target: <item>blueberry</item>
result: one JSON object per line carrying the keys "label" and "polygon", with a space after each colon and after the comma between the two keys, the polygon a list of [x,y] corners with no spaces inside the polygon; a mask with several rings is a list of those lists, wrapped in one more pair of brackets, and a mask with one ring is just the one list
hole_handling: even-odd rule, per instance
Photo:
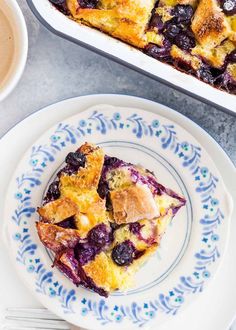
{"label": "blueberry", "polygon": [[90,230],[87,237],[88,239],[89,244],[94,245],[98,247],[102,247],[110,242],[110,233],[106,225],[102,223],[103,224],[100,224]]}
{"label": "blueberry", "polygon": [[159,16],[161,15],[155,14],[152,17],[150,22],[149,25],[150,28],[157,28],[160,33],[163,30],[164,26],[164,24],[161,17]]}
{"label": "blueberry", "polygon": [[175,41],[174,41],[176,45],[180,48],[184,50],[189,50],[195,47],[196,44],[194,36],[187,32],[182,32],[176,36]]}
{"label": "blueberry", "polygon": [[66,157],[65,162],[69,165],[77,169],[80,167],[84,167],[85,165],[86,158],[85,155],[77,151],[78,152],[70,152]]}
{"label": "blueberry", "polygon": [[188,24],[190,24],[191,20],[192,17],[194,12],[192,7],[189,5],[177,5],[173,10],[173,12],[174,18],[177,23]]}
{"label": "blueberry", "polygon": [[59,198],[60,196],[59,185],[59,181],[55,181],[51,183],[48,189],[48,193],[55,199]]}
{"label": "blueberry", "polygon": [[210,70],[206,67],[203,67],[199,69],[197,73],[198,77],[204,81],[205,82],[212,84],[214,83],[214,78]]}
{"label": "blueberry", "polygon": [[221,0],[221,4],[223,11],[226,15],[235,15],[236,13],[236,0]]}
{"label": "blueberry", "polygon": [[112,205],[110,197],[110,192],[109,187],[107,182],[102,175],[98,185],[98,187],[97,191],[99,195],[102,199],[106,199],[106,207],[108,211],[111,211],[112,209]]}
{"label": "blueberry", "polygon": [[132,263],[133,260],[135,256],[135,252],[136,250],[132,242],[128,240],[125,241],[115,246],[112,251],[112,258],[115,263],[120,266],[126,266]]}
{"label": "blueberry", "polygon": [[150,56],[156,59],[158,59],[164,61],[170,61],[171,57],[170,54],[170,48],[168,47],[160,47],[154,44],[148,44],[146,48],[145,49],[145,53]]}
{"label": "blueberry", "polygon": [[168,24],[166,24],[166,27],[163,33],[167,39],[172,40],[179,34],[181,30],[180,31],[180,27],[172,22],[168,22]]}
{"label": "blueberry", "polygon": [[236,63],[236,49],[232,51],[227,57],[227,61],[232,63]]}
{"label": "blueberry", "polygon": [[81,8],[88,8],[92,9],[96,8],[99,1],[100,0],[78,0],[78,2]]}
{"label": "blueberry", "polygon": [[112,211],[113,209],[112,202],[110,197],[110,193],[108,193],[108,195],[106,197],[106,207],[107,211]]}
{"label": "blueberry", "polygon": [[47,203],[55,200],[59,198],[60,197],[59,182],[60,181],[55,181],[53,182],[49,185],[49,187],[47,193],[44,199],[44,204],[48,204]]}
{"label": "blueberry", "polygon": [[109,193],[109,188],[108,183],[104,180],[100,180],[98,187],[98,191],[97,189],[99,196],[103,199],[105,199]]}

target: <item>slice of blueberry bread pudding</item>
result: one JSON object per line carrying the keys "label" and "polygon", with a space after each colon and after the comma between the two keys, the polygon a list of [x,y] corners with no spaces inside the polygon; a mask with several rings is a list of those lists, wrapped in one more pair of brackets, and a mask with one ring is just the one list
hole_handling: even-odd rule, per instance
{"label": "slice of blueberry bread pudding", "polygon": [[153,173],[139,166],[133,165],[116,158],[105,155],[102,149],[94,145],[86,143],[75,152],[67,154],[65,167],[60,170],[55,181],[51,183],[45,196],[42,205],[38,210],[41,219],[36,224],[39,237],[43,244],[55,254],[54,266],[58,267],[63,273],[77,285],[81,285],[105,296],[116,290],[125,290],[132,285],[134,275],[143,263],[155,252],[168,225],[174,216],[185,203],[185,199],[159,183]]}
{"label": "slice of blueberry bread pudding", "polygon": [[120,0],[50,0],[58,9],[77,22],[99,29],[138,48],[148,55],[156,59],[169,64],[182,71],[193,75],[206,83],[234,94],[236,94],[236,0]]}

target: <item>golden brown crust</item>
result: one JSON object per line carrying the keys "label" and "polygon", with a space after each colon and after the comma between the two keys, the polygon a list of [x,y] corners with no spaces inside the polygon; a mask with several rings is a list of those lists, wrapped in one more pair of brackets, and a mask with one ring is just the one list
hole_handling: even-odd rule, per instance
{"label": "golden brown crust", "polygon": [[108,223],[108,221],[106,213],[105,200],[100,199],[95,203],[93,203],[87,208],[86,213],[80,213],[75,216],[75,222],[81,237],[86,237],[87,233],[94,227],[100,223]]}
{"label": "golden brown crust", "polygon": [[66,186],[73,186],[78,190],[89,189],[89,190],[93,189],[97,189],[103,165],[104,159],[104,152],[102,149],[95,146],[91,144],[86,143],[78,150],[82,153],[86,155],[86,163],[84,168],[80,168],[77,174],[69,176],[63,173],[60,179],[60,185],[62,189]]}
{"label": "golden brown crust", "polygon": [[194,70],[198,70],[201,67],[202,61],[198,58],[189,54],[182,50],[178,47],[175,45],[174,44],[171,48],[170,55],[171,53],[172,58],[178,62],[179,61],[185,62],[189,63]]}
{"label": "golden brown crust", "polygon": [[42,217],[44,221],[51,223],[58,223],[74,215],[79,212],[78,206],[72,201],[69,198],[63,197],[59,199],[48,203],[42,207],[38,209],[38,214]]}
{"label": "golden brown crust", "polygon": [[146,43],[145,31],[151,15],[152,10],[156,0],[101,0],[98,9],[80,9],[77,0],[67,0],[68,7],[74,19],[78,20],[97,28],[112,35],[113,36],[128,42],[138,47],[144,47]]}
{"label": "golden brown crust", "polygon": [[107,255],[103,252],[99,253],[94,260],[86,264],[83,268],[87,276],[93,279],[94,282],[98,287],[102,288],[108,292],[113,291],[117,289],[119,289],[121,283],[120,279],[117,275],[116,273],[117,267]]}
{"label": "golden brown crust", "polygon": [[[231,53],[235,48],[234,44],[229,40],[227,39],[221,44],[215,48],[211,49],[207,49],[199,45],[195,47],[192,51],[193,55],[198,55],[198,57],[202,57],[203,59],[214,67],[217,68],[221,68],[224,64],[227,55]],[[196,59],[198,58],[195,56],[195,60]]]}
{"label": "golden brown crust", "polygon": [[198,42],[203,46],[210,49],[215,47],[221,43],[225,39],[229,36],[230,32],[230,27],[227,21],[225,16],[218,5],[216,0],[201,0],[195,12],[191,27]]}
{"label": "golden brown crust", "polygon": [[74,188],[76,187],[70,186],[72,187],[62,187],[61,192],[62,196],[66,197],[76,204],[77,206],[78,204],[79,211],[82,213],[87,213],[88,210],[92,204],[95,204],[100,203],[101,199],[95,189],[91,190],[81,190]]}
{"label": "golden brown crust", "polygon": [[110,254],[102,252],[92,261],[86,264],[83,268],[87,276],[93,279],[94,283],[99,287],[110,293],[118,289],[124,291],[133,285],[133,277],[135,273],[144,263],[156,250],[158,246],[157,244],[153,244],[153,245],[146,249],[143,255],[139,258],[133,261],[129,267],[121,266],[116,265],[113,261]]}
{"label": "golden brown crust", "polygon": [[67,229],[51,224],[41,222],[37,222],[36,225],[39,237],[43,244],[48,248],[57,253],[66,248],[73,248],[78,242],[80,238],[78,231],[73,229]]}
{"label": "golden brown crust", "polygon": [[155,202],[152,194],[150,190],[147,186],[138,184],[126,188],[117,190],[111,191],[110,195],[113,208],[113,213],[114,219],[118,224],[134,222],[144,219],[152,219],[159,216],[159,211]]}
{"label": "golden brown crust", "polygon": [[101,199],[97,192],[98,183],[100,178],[104,160],[104,153],[102,149],[92,144],[84,143],[78,150],[86,156],[86,162],[85,167],[79,169],[78,173],[70,176],[63,173],[60,178],[60,198],[54,201],[49,203],[38,209],[38,212],[44,221],[51,223],[58,223],[74,215],[75,223],[77,226],[79,234],[83,237],[86,237],[88,231],[98,224],[107,222],[107,217],[106,213],[105,200]]}

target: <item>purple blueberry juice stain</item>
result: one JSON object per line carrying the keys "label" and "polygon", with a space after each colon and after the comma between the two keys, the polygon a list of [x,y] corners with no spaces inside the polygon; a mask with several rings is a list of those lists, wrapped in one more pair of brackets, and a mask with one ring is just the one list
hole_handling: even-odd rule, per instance
{"label": "purple blueberry juice stain", "polygon": [[97,246],[92,246],[88,244],[84,243],[79,243],[75,248],[75,256],[79,263],[79,264],[83,266],[84,265],[90,261],[94,260],[97,254],[101,252],[101,248],[95,247]]}
{"label": "purple blueberry juice stain", "polygon": [[98,287],[92,279],[86,275],[81,266],[81,275],[83,279],[81,284],[86,288],[90,289],[91,290],[96,293],[97,293],[101,296],[108,297],[108,293],[103,289],[100,287]]}
{"label": "purple blueberry juice stain", "polygon": [[136,260],[143,256],[145,252],[145,250],[136,250],[134,254],[134,259]]}
{"label": "purple blueberry juice stain", "polygon": [[61,262],[60,257],[61,256],[56,256],[53,266],[55,266],[72,281],[75,285],[77,285],[81,284],[81,278],[78,273],[78,270],[79,266],[78,262],[75,258],[74,251],[73,249],[68,249],[65,253],[64,259],[65,257],[67,260],[67,265]]}
{"label": "purple blueberry juice stain", "polygon": [[137,236],[138,239],[143,241],[149,246],[155,243],[156,243],[156,230],[154,224],[153,227],[153,235],[147,238],[144,238],[141,231],[142,229],[145,225],[142,225],[138,222],[134,223],[131,223],[129,226],[129,230],[132,231],[130,232]]}
{"label": "purple blueberry juice stain", "polygon": [[131,232],[132,233],[136,235],[140,235],[141,233],[141,229],[144,227],[138,222],[134,222],[136,223],[132,223],[129,225],[129,229]]}

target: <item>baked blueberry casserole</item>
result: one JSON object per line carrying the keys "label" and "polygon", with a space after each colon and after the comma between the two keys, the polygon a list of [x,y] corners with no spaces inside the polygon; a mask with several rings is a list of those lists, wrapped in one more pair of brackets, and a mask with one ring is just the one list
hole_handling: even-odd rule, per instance
{"label": "baked blueberry casserole", "polygon": [[39,237],[42,242],[52,253],[54,257],[54,265],[75,284],[91,289],[101,295],[106,296],[116,290],[124,291],[133,285],[133,276],[149,257],[158,249],[161,239],[173,217],[186,202],[184,198],[173,191],[160,184],[154,174],[140,166],[131,164],[117,158],[105,155],[103,149],[91,144],[85,143],[77,151],[69,153],[65,160],[66,164],[57,174],[56,178],[49,186],[43,200],[42,206],[38,208],[39,220],[36,224]]}
{"label": "baked blueberry casserole", "polygon": [[206,83],[236,95],[236,0],[120,0],[50,0],[58,9],[76,21],[98,29],[126,42],[138,48],[148,55],[156,59],[169,64],[182,71],[193,75]]}

